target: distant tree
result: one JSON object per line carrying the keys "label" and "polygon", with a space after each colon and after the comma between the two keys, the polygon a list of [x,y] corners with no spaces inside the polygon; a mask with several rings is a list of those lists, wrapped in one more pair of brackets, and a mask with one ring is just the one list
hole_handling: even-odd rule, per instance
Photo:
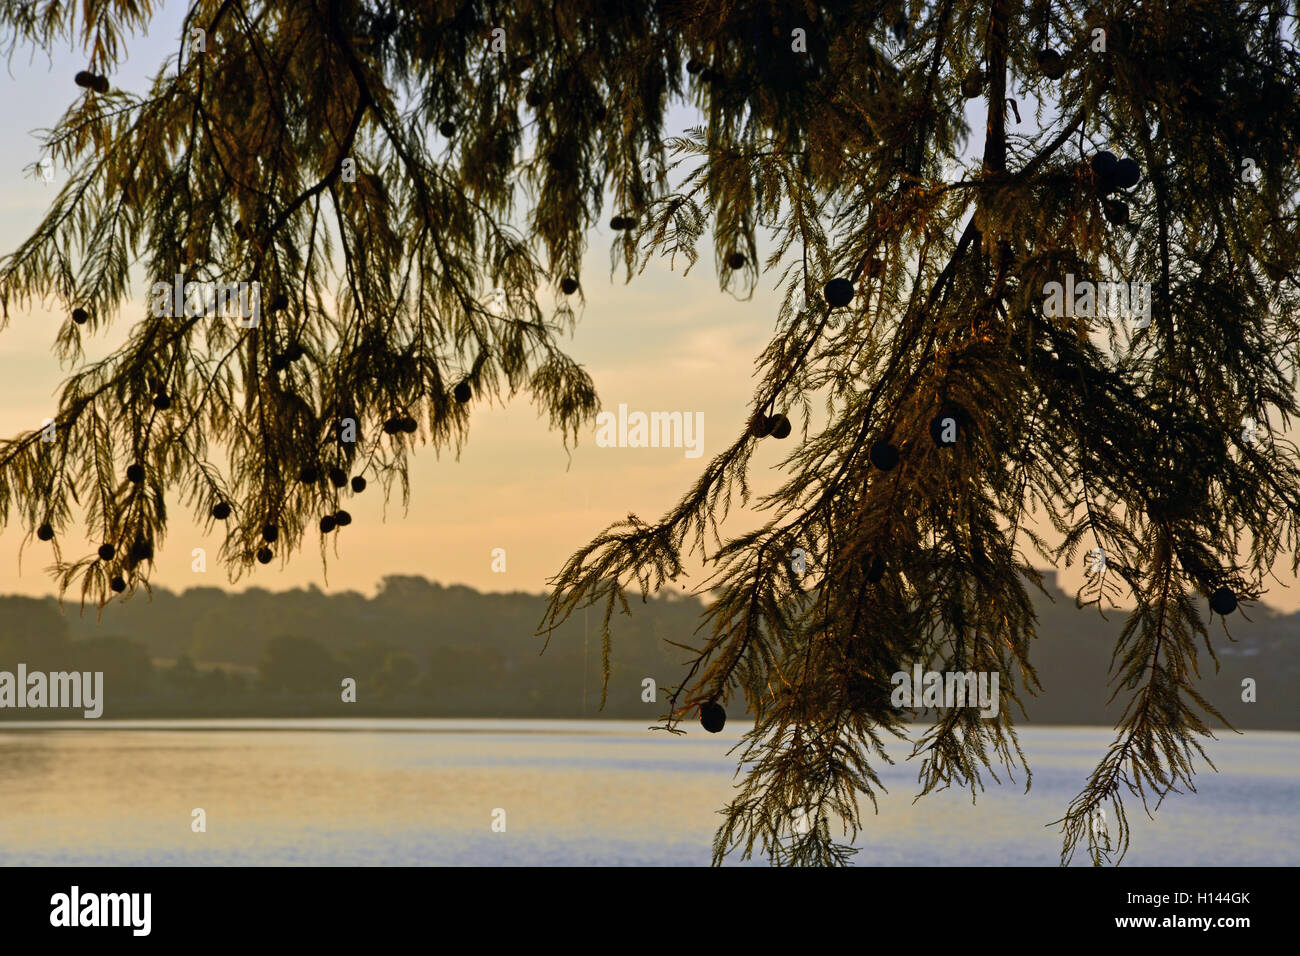
{"label": "distant tree", "polygon": [[264,687],[272,691],[283,690],[302,695],[319,695],[333,690],[342,676],[342,667],[316,639],[295,636],[281,635],[268,640],[259,667],[259,674]]}
{"label": "distant tree", "polygon": [[399,697],[415,686],[419,676],[418,666],[412,656],[392,650],[386,655],[382,666],[373,676],[376,693],[380,700],[391,701]]}
{"label": "distant tree", "polygon": [[56,604],[52,600],[13,596],[0,597],[0,669],[12,672],[18,663],[25,663],[31,670],[61,670],[67,666],[73,655],[66,620],[60,615]]}
{"label": "distant tree", "polygon": [[199,678],[199,673],[192,660],[188,654],[183,654],[174,661],[172,666],[163,672],[163,680],[171,686],[187,693],[192,692],[198,684]]}
{"label": "distant tree", "polygon": [[359,685],[371,688],[378,699],[391,700],[415,684],[419,676],[419,669],[414,659],[389,642],[373,639],[369,639],[342,652],[343,667],[347,675],[357,680]]}
{"label": "distant tree", "polygon": [[[1005,674],[999,717],[955,708],[919,742],[922,793],[953,784],[977,789],[993,766],[1017,767],[1013,674],[1033,685],[1030,551],[1058,564],[1100,548],[1108,558],[1084,597],[1098,601],[1123,589],[1138,605],[1117,645],[1116,691],[1129,699],[1115,742],[1063,820],[1065,860],[1081,845],[1104,858],[1090,821],[1107,804],[1126,847],[1125,793],[1157,799],[1189,781],[1212,708],[1194,690],[1198,638],[1210,644],[1202,597],[1220,614],[1259,596],[1274,560],[1300,540],[1300,453],[1277,432],[1296,414],[1299,108],[1294,14],[1283,0],[850,0],[844,3],[694,0],[615,4],[568,0],[379,6],[353,0],[192,3],[177,53],[142,96],[116,89],[107,75],[154,8],[147,0],[70,3],[0,4],[12,43],[45,47],[74,34],[90,48],[82,92],[44,142],[71,177],[36,232],[0,263],[0,306],[60,303],[59,355],[79,361],[83,339],[115,319],[137,260],[151,281],[259,282],[264,294],[256,326],[177,306],[147,310],[121,350],[75,371],[62,390],[51,444],[37,428],[0,447],[0,515],[53,542],[60,584],[102,602],[145,582],[174,497],[228,529],[221,557],[235,574],[346,530],[338,480],[360,477],[407,496],[407,456],[417,441],[458,448],[474,403],[528,392],[567,443],[598,408],[589,377],[557,344],[574,320],[587,233],[612,192],[613,260],[631,277],[656,253],[691,267],[711,244],[721,287],[744,294],[770,272],[785,293],[748,421],[677,506],[656,523],[632,516],[578,552],[556,577],[547,633],[583,606],[600,605],[607,678],[611,619],[628,597],[675,581],[692,552],[717,564],[706,639],[667,698],[666,727],[742,694],[756,719],[741,758],[748,774],[715,842],[715,858],[759,848],[780,863],[844,863],[851,848],[831,838],[832,821],[852,836],[881,784],[871,762],[906,721],[890,699],[890,674],[915,662]],[[1048,284],[1111,273],[1153,285],[1149,324],[1043,309]],[[720,523],[748,491],[753,450],[798,432],[785,486],[760,503],[772,517],[755,531],[721,540]],[[59,551],[77,502],[111,557]],[[664,139],[664,110],[683,99],[701,107],[703,124],[683,138]],[[984,107],[982,156],[966,163],[965,99]],[[1055,547],[1024,527],[1033,509],[1061,536]]]}
{"label": "distant tree", "polygon": [[225,680],[225,694],[232,696],[243,696],[249,694],[251,690],[249,676],[245,673],[240,671],[223,669]]}
{"label": "distant tree", "polygon": [[[191,658],[203,661],[218,661],[254,667],[258,662],[272,622],[279,618],[258,618],[252,600],[242,600],[243,595],[219,608],[213,608],[204,616],[191,622],[192,638],[188,643],[186,652]],[[266,631],[249,623],[268,619]],[[291,618],[295,627],[305,629],[306,622]]]}
{"label": "distant tree", "polygon": [[494,700],[507,690],[503,682],[505,667],[504,655],[494,649],[440,645],[428,653],[428,671],[422,684],[434,701],[442,702],[471,694]]}
{"label": "distant tree", "polygon": [[197,689],[199,696],[206,699],[220,699],[229,695],[235,688],[236,682],[232,681],[226,671],[219,667],[210,667],[201,674]]}
{"label": "distant tree", "polygon": [[55,601],[48,598],[36,598],[13,595],[0,596],[0,613],[8,630],[17,631],[40,640],[56,640],[66,637],[68,632],[67,622]]}
{"label": "distant tree", "polygon": [[153,688],[155,677],[154,665],[142,643],[123,636],[106,635],[76,642],[73,646],[73,661],[71,666],[79,671],[103,672],[108,693],[117,696],[133,696],[147,693]]}

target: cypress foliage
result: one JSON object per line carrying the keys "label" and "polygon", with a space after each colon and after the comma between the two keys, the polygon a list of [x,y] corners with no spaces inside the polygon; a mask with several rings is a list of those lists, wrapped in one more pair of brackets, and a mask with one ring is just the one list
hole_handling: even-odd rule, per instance
{"label": "cypress foliage", "polygon": [[[696,161],[694,179],[648,214],[641,245],[653,254],[693,246],[711,222],[717,250],[740,248],[760,228],[777,237],[787,294],[754,407],[808,407],[812,391],[829,397],[830,419],[785,461],[789,482],[757,504],[771,516],[758,530],[715,545],[714,525],[745,492],[757,431],[739,433],[677,506],[658,520],[615,525],[573,556],[557,577],[546,629],[588,604],[603,606],[605,634],[627,588],[650,589],[676,577],[688,553],[713,560],[712,604],[665,723],[671,729],[708,702],[740,697],[756,720],[740,752],[745,775],[715,840],[715,858],[759,850],[782,863],[840,864],[854,852],[829,831],[858,832],[860,798],[874,802],[881,783],[870,765],[904,726],[888,677],[920,661],[928,670],[997,672],[1004,701],[995,719],[952,708],[915,743],[922,793],[1027,771],[1012,725],[1020,689],[1036,690],[1029,645],[1037,635],[1027,589],[1039,585],[1031,557],[1067,564],[1100,547],[1108,561],[1078,596],[1086,604],[1121,595],[1136,603],[1116,650],[1113,693],[1124,708],[1113,746],[1060,821],[1065,863],[1081,848],[1096,862],[1121,860],[1128,843],[1126,795],[1152,809],[1170,790],[1189,786],[1215,708],[1196,691],[1199,644],[1213,657],[1209,599],[1221,588],[1252,601],[1278,555],[1296,553],[1300,492],[1296,447],[1275,434],[1243,441],[1246,419],[1283,426],[1296,411],[1298,105],[1280,92],[1296,85],[1295,21],[1283,4],[1156,2],[1130,12],[1124,4],[941,2],[855,5],[853,17],[829,14],[811,30],[826,42],[823,79],[774,84],[741,40],[768,8],[716,9],[694,54],[724,76],[748,75],[740,101],[702,90],[709,125],[672,146]],[[1151,283],[1150,323],[1119,315],[1045,315],[1045,284],[1078,278]],[[961,101],[983,96],[984,145],[978,160],[953,172],[951,158],[966,140]],[[1099,184],[1089,160],[1110,145],[1120,151],[1112,179]],[[862,291],[844,322],[833,321],[851,297],[830,283],[842,276]],[[959,409],[955,445],[939,438],[945,409]],[[801,580],[789,565],[794,547],[814,556]],[[1027,522],[1031,512],[1060,539],[1052,546]],[[1113,834],[1093,824],[1104,809],[1117,824]],[[782,37],[800,15],[786,8]]]}
{"label": "cypress foliage", "polygon": [[[1199,643],[1213,655],[1206,602],[1222,588],[1248,606],[1276,558],[1300,538],[1300,455],[1276,433],[1296,412],[1298,70],[1294,18],[1285,1],[857,0],[836,4],[678,0],[632,5],[576,1],[392,5],[336,0],[191,4],[181,51],[140,95],[109,82],[129,36],[149,21],[149,0],[112,0],[102,5],[2,4],[0,25],[11,44],[48,48],[70,33],[98,40],[45,147],[72,175],[36,232],[0,262],[0,308],[57,300],[75,320],[58,328],[58,355],[78,361],[84,339],[118,317],[135,261],[156,281],[258,282],[278,295],[253,328],[210,314],[144,315],[123,347],[65,382],[51,446],[35,430],[0,447],[0,516],[60,533],[80,503],[96,540],[164,542],[168,491],[196,513],[228,522],[223,559],[236,575],[296,550],[321,515],[294,476],[322,448],[337,449],[339,474],[365,469],[407,487],[407,455],[417,439],[448,448],[466,439],[470,413],[450,383],[469,381],[485,399],[529,391],[567,444],[598,409],[589,376],[560,348],[590,228],[612,224],[611,263],[630,279],[656,254],[691,265],[710,244],[721,287],[746,294],[770,271],[785,289],[752,409],[680,503],[654,523],[631,517],[578,551],[557,574],[543,633],[583,606],[602,606],[607,674],[613,614],[629,595],[673,582],[691,554],[716,565],[704,631],[664,716],[668,729],[712,706],[755,715],[740,758],[747,774],[716,838],[715,855],[760,850],[781,863],[844,863],[862,801],[881,789],[872,765],[906,721],[890,699],[890,674],[911,666],[998,672],[1004,699],[996,719],[954,708],[917,743],[922,793],[1023,767],[1010,706],[1034,684],[1031,555],[1067,564],[1100,547],[1108,559],[1079,601],[1123,594],[1137,603],[1116,650],[1115,693],[1128,701],[1114,744],[1061,821],[1065,861],[1082,845],[1100,863],[1111,851],[1091,821],[1108,805],[1127,846],[1124,795],[1155,800],[1190,781],[1213,708],[1195,692]],[[761,528],[720,542],[715,528],[748,492],[751,458],[776,410],[801,424]],[[1065,277],[1151,282],[1150,322],[1044,313],[1044,292]],[[101,603],[146,581],[151,561],[127,567],[59,554],[59,583]],[[686,136],[664,139],[664,110],[676,99],[696,104],[704,121]],[[968,98],[985,128],[980,156],[963,164]],[[955,444],[934,437],[941,410],[962,409]],[[548,317],[534,292],[548,283],[561,295]],[[1059,536],[1052,546],[1026,523],[1032,511]],[[153,407],[152,378],[168,383],[166,415]],[[801,578],[788,559],[797,546],[811,558]],[[812,401],[830,412],[813,431]]]}

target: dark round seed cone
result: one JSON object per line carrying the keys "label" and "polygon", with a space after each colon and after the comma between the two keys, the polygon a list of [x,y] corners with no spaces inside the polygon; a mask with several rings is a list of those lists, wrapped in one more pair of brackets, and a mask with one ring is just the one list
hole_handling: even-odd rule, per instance
{"label": "dark round seed cone", "polygon": [[304,466],[299,473],[299,481],[306,484],[313,484],[319,481],[320,477],[319,469],[314,466]]}
{"label": "dark round seed cone", "polygon": [[[930,424],[930,433],[935,446],[941,448],[947,448],[956,445],[961,433],[966,428],[967,416],[964,409],[955,405],[945,405],[939,409],[938,413]],[[945,440],[945,435],[951,435],[951,440]]]}
{"label": "dark round seed cone", "polygon": [[338,467],[331,467],[328,472],[328,476],[331,484],[336,488],[341,488],[347,484],[348,477],[345,471]]}
{"label": "dark round seed cone", "polygon": [[828,305],[833,308],[839,308],[849,305],[854,295],[854,288],[850,279],[842,277],[832,279],[825,284],[823,291],[824,296]]}
{"label": "dark round seed cone", "polygon": [[456,128],[455,124],[450,121],[445,121],[440,124],[439,129],[440,134],[445,138],[450,138],[455,134]]}
{"label": "dark round seed cone", "polygon": [[711,733],[719,733],[725,727],[726,717],[724,708],[715,702],[711,701],[701,705],[699,711],[700,721],[705,730]]}
{"label": "dark round seed cone", "polygon": [[359,493],[365,490],[367,483],[366,479],[362,476],[358,475],[351,478],[351,488],[354,493]]}
{"label": "dark round seed cone", "polygon": [[211,511],[212,517],[218,520],[224,520],[228,518],[231,512],[231,508],[229,504],[225,502],[218,502]]}
{"label": "dark round seed cone", "polygon": [[705,64],[701,61],[692,57],[687,62],[685,67],[688,73],[693,75],[698,74],[705,69]]}
{"label": "dark round seed cone", "polygon": [[340,510],[334,515],[334,519],[337,525],[341,527],[350,525],[352,522],[352,516],[345,510]]}
{"label": "dark round seed cone", "polygon": [[272,371],[279,372],[287,370],[290,364],[288,357],[284,354],[278,354],[272,357],[270,365]]}
{"label": "dark round seed cone", "polygon": [[1114,154],[1108,151],[1101,151],[1093,156],[1089,162],[1098,187],[1103,194],[1113,191],[1115,187],[1115,180],[1118,161]]}
{"label": "dark round seed cone", "polygon": [[769,421],[770,427],[770,434],[775,438],[779,440],[787,438],[791,434],[792,427],[788,417],[782,414],[778,414],[771,417]]}
{"label": "dark round seed cone", "polygon": [[319,525],[321,533],[329,533],[333,531],[336,525],[335,518],[331,515],[326,515],[320,519]]}
{"label": "dark round seed cone", "polygon": [[113,577],[110,581],[110,587],[114,592],[119,593],[123,592],[126,588],[126,583],[122,577]]}
{"label": "dark round seed cone", "polygon": [[1235,594],[1230,588],[1220,587],[1211,595],[1210,604],[1213,611],[1222,616],[1226,616],[1236,610],[1238,601]]}
{"label": "dark round seed cone", "polygon": [[126,469],[126,478],[133,483],[139,484],[144,481],[145,473],[143,466],[139,464],[133,464]]}
{"label": "dark round seed cone", "polygon": [[579,285],[577,278],[567,277],[561,281],[561,291],[566,295],[571,295],[578,291]]}
{"label": "dark round seed cone", "polygon": [[1108,222],[1114,225],[1125,225],[1129,220],[1129,209],[1126,203],[1116,200],[1106,200],[1103,204],[1103,213]]}
{"label": "dark round seed cone", "polygon": [[270,563],[273,557],[273,551],[268,547],[263,547],[256,553],[257,560],[264,565]]}
{"label": "dark round seed cone", "polygon": [[418,425],[416,421],[413,417],[407,416],[402,420],[402,431],[406,433],[414,433],[418,430]]}
{"label": "dark round seed cone", "polygon": [[1036,57],[1038,68],[1043,75],[1052,80],[1059,80],[1064,76],[1066,69],[1064,60],[1060,53],[1052,49],[1047,49],[1039,52]]}
{"label": "dark round seed cone", "polygon": [[1141,181],[1141,170],[1139,165],[1133,158],[1125,157],[1116,163],[1113,181],[1118,188],[1126,190],[1134,188]]}
{"label": "dark round seed cone", "polygon": [[53,539],[54,532],[51,526],[47,523],[43,523],[38,528],[36,532],[37,538],[42,541],[48,541]]}
{"label": "dark round seed cone", "polygon": [[469,402],[472,396],[472,390],[468,381],[462,381],[455,386],[454,393],[454,397],[457,402],[463,404]]}
{"label": "dark round seed cone", "polygon": [[266,524],[262,530],[262,536],[264,540],[269,543],[275,542],[278,537],[278,528],[272,524]]}
{"label": "dark round seed cone", "polygon": [[77,86],[88,89],[93,87],[95,79],[95,75],[88,71],[83,70],[77,72],[74,77],[74,81]]}
{"label": "dark round seed cone", "polygon": [[402,418],[390,418],[384,422],[382,427],[384,432],[390,435],[394,435],[402,431]]}
{"label": "dark round seed cone", "polygon": [[74,324],[83,324],[87,322],[89,317],[88,313],[85,309],[77,308],[73,310],[71,317]]}
{"label": "dark round seed cone", "polygon": [[93,88],[96,93],[101,94],[105,94],[109,91],[110,87],[107,77],[100,75],[96,75],[94,79]]}
{"label": "dark round seed cone", "polygon": [[542,101],[542,97],[540,93],[534,90],[529,90],[525,96],[525,102],[527,106],[534,109],[541,105]]}
{"label": "dark round seed cone", "polygon": [[727,264],[730,269],[735,270],[740,270],[746,265],[747,259],[744,253],[734,252],[727,257]]}
{"label": "dark round seed cone", "polygon": [[884,471],[888,471],[894,468],[899,462],[899,454],[897,448],[883,439],[873,444],[869,453],[869,457],[874,465]]}
{"label": "dark round seed cone", "polygon": [[112,561],[116,553],[115,547],[111,544],[106,543],[100,546],[97,553],[100,560],[107,561]]}
{"label": "dark round seed cone", "polygon": [[771,434],[773,425],[773,418],[760,414],[756,414],[751,420],[749,431],[752,436],[756,438],[764,438]]}
{"label": "dark round seed cone", "polygon": [[302,359],[305,353],[303,348],[299,343],[294,343],[285,351],[285,356],[291,363]]}
{"label": "dark round seed cone", "polygon": [[167,411],[171,406],[171,401],[169,396],[163,392],[154,397],[153,402],[153,407],[159,411]]}
{"label": "dark round seed cone", "polygon": [[1091,158],[1091,165],[1094,172],[1101,176],[1109,176],[1113,175],[1118,159],[1114,153],[1108,150],[1101,150]]}

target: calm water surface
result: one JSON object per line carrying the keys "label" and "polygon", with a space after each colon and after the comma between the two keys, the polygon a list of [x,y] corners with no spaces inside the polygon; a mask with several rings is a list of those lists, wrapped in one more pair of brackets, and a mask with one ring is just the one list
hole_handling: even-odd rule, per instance
{"label": "calm water surface", "polygon": [[[536,865],[707,865],[718,811],[732,793],[735,762],[726,752],[744,729],[730,725],[723,734],[670,737],[639,722],[443,720],[234,720],[87,722],[0,725],[0,863],[11,865]],[[1035,777],[1027,795],[1023,783],[990,785],[973,806],[968,792],[933,793],[913,806],[918,768],[901,745],[881,775],[888,789],[875,816],[865,804],[859,865],[1057,865],[1060,835],[1045,825],[1059,817],[1111,740],[1112,731],[1098,728],[1024,728],[1019,734]],[[1207,750],[1219,769],[1198,774],[1198,793],[1171,795],[1152,822],[1132,807],[1133,844],[1125,865],[1300,865],[1300,734],[1255,731],[1209,743]],[[207,833],[191,833],[191,810],[206,810]],[[506,833],[490,829],[494,809],[506,810]]]}

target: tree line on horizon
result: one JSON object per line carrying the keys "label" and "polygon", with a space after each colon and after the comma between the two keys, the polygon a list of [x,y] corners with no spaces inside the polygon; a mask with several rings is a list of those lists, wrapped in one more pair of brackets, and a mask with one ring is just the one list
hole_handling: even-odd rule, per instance
{"label": "tree line on horizon", "polygon": [[[102,620],[50,598],[0,596],[0,669],[104,671],[106,717],[268,716],[601,717],[652,720],[683,652],[667,642],[690,643],[702,605],[699,597],[669,592],[634,606],[632,616],[620,618],[607,705],[599,710],[601,674],[597,628],[575,619],[553,637],[544,654],[535,630],[547,597],[524,592],[488,593],[397,574],[384,578],[373,598],[351,590],[330,595],[314,587],[277,592],[254,588],[239,592],[204,586],[177,593],[157,587],[150,602],[123,603]],[[1079,610],[1048,574],[1044,582],[1049,595],[1036,603],[1044,635],[1037,650],[1043,693],[1025,700],[1030,722],[1100,724],[1115,722],[1095,688],[1105,679],[1119,615],[1103,618],[1093,609]],[[1237,728],[1300,729],[1300,722],[1283,697],[1300,674],[1293,635],[1300,632],[1300,614],[1267,611],[1233,629],[1240,642],[1220,651],[1221,669],[1204,675],[1205,688]],[[1252,677],[1260,684],[1256,704],[1240,702],[1241,678]],[[0,719],[49,719],[50,711],[0,711]],[[356,704],[342,702],[341,684],[348,676],[357,682]],[[646,677],[657,681],[658,702],[643,700]]]}

